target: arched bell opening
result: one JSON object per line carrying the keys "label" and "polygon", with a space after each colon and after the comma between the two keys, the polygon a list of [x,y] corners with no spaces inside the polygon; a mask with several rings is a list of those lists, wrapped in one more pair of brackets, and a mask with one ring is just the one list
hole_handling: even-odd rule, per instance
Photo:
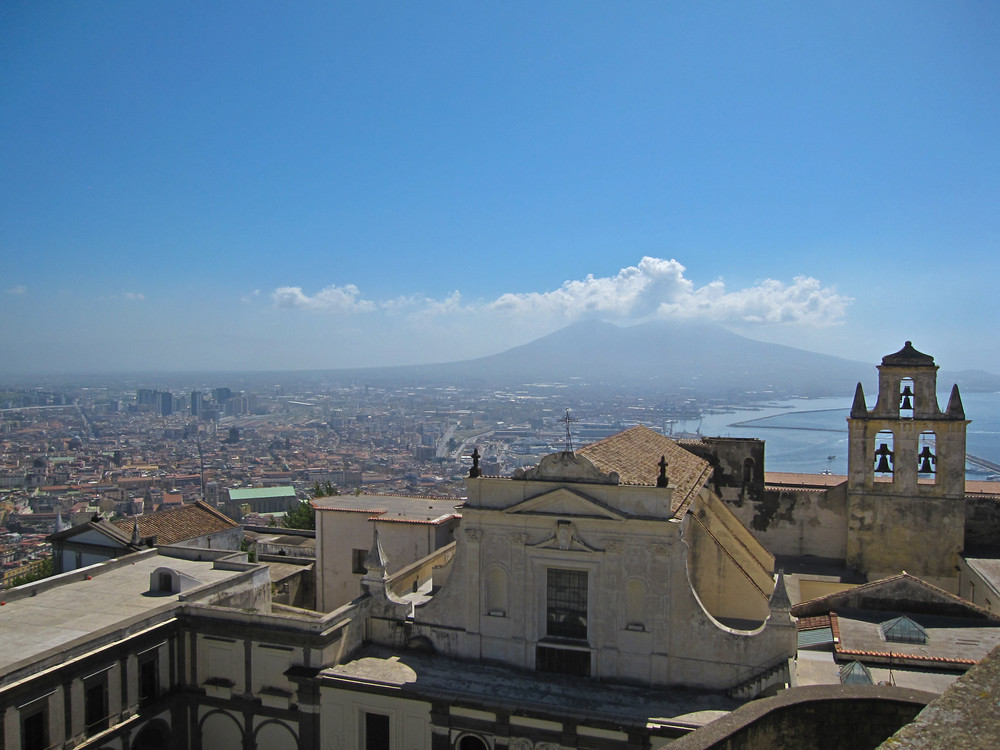
{"label": "arched bell opening", "polygon": [[914,382],[912,378],[907,377],[900,380],[900,387],[898,406],[900,419],[912,419],[914,415],[915,405],[915,401]]}
{"label": "arched bell opening", "polygon": [[926,431],[921,433],[919,437],[917,458],[918,464],[918,477],[920,481],[936,483],[937,479],[937,461],[936,434],[931,431]]}
{"label": "arched bell opening", "polygon": [[884,430],[878,432],[874,442],[875,446],[873,463],[874,481],[879,482],[893,482],[895,469],[894,437],[892,431]]}

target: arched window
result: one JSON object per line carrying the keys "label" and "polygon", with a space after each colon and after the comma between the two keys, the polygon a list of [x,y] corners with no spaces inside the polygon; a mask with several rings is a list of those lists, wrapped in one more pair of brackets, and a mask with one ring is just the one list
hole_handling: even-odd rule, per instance
{"label": "arched window", "polygon": [[170,741],[171,735],[169,726],[162,720],[157,719],[152,721],[144,727],[137,735],[131,746],[131,750],[167,750],[170,746]]}
{"label": "arched window", "polygon": [[508,609],[508,578],[505,570],[498,566],[494,566],[488,571],[486,579],[486,613],[492,616],[505,617]]}
{"label": "arched window", "polygon": [[457,750],[489,750],[489,746],[484,740],[477,736],[473,735],[466,735],[461,738],[456,746]]}

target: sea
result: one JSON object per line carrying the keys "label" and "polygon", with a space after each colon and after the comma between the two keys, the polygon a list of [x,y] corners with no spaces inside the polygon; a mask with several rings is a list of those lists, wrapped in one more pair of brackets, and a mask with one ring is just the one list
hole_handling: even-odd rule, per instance
{"label": "sea", "polygon": [[[797,399],[703,415],[701,419],[679,420],[672,424],[673,434],[698,433],[704,436],[718,436],[761,439],[765,441],[765,467],[770,471],[809,473],[826,472],[843,475],[847,474],[848,446],[847,418],[854,398],[837,397],[817,399]],[[1000,392],[982,393],[963,393],[962,400],[967,419],[971,420],[967,430],[967,453],[995,464],[1000,464]],[[1000,472],[979,468],[967,463],[967,480],[997,479]],[[943,410],[947,403],[951,391],[938,395],[938,402]],[[875,404],[873,398],[868,401],[869,410]]]}

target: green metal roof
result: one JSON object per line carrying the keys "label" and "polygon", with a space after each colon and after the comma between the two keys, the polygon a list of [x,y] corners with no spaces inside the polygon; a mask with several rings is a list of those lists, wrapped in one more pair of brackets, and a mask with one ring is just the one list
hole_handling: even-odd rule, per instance
{"label": "green metal roof", "polygon": [[234,501],[266,498],[295,497],[296,495],[294,487],[288,486],[280,487],[257,488],[239,489],[232,489],[228,490],[230,499]]}

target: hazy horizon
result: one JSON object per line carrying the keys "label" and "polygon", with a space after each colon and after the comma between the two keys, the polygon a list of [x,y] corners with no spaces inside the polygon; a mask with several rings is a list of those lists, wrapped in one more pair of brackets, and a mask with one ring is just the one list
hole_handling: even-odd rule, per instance
{"label": "hazy horizon", "polygon": [[[85,383],[106,384],[132,381],[143,386],[155,385],[158,378],[176,383],[182,381],[192,384],[200,381],[205,383],[212,382],[217,384],[228,378],[237,382],[244,380],[254,381],[267,379],[272,376],[287,376],[294,379],[304,378],[308,380],[311,375],[341,374],[362,377],[367,373],[377,376],[376,380],[385,384],[393,369],[406,371],[430,368],[430,380],[441,380],[444,376],[445,368],[482,361],[489,362],[496,357],[514,353],[524,345],[518,345],[501,351],[470,359],[424,363],[404,363],[382,366],[334,368],[217,370],[205,369],[90,370],[37,372],[25,371],[20,372],[0,370],[0,385],[18,385],[51,383],[62,385],[74,383],[74,379]],[[951,383],[945,383],[949,376],[958,376],[963,373],[973,378],[963,386],[974,391],[995,390],[995,383],[1000,383],[1000,374],[976,368],[960,370],[944,366],[939,371],[941,393],[947,393]],[[861,366],[861,379],[869,379],[867,387],[875,387],[876,367],[882,359],[867,363],[858,360],[836,357],[845,364]],[[649,361],[649,352],[637,358],[646,369],[656,369]],[[552,334],[556,336],[569,332],[587,321],[580,321]],[[845,395],[852,395],[854,380],[847,378],[844,382]],[[536,344],[543,344],[549,340],[550,334],[526,343],[529,347]],[[580,369],[573,369],[574,379],[591,380],[586,374],[580,375]],[[795,351],[837,357],[823,352],[814,352],[789,346]],[[455,385],[460,385],[464,371],[460,370],[455,373]],[[567,342],[563,339],[557,357],[562,357]],[[697,371],[698,367],[689,362],[684,369]],[[523,377],[534,378],[538,374],[525,372]],[[592,331],[584,327],[583,335],[591,335]],[[646,325],[637,323],[635,326],[620,326],[624,329]],[[974,376],[981,373],[986,375],[985,380]],[[747,338],[749,342],[768,343]],[[551,356],[547,368],[551,370]],[[413,377],[410,373],[400,378]],[[508,385],[517,385],[514,379]],[[397,385],[405,384],[402,378]],[[598,346],[603,346],[607,341],[602,341]],[[596,368],[603,372],[605,368]]]}
{"label": "hazy horizon", "polygon": [[454,362],[502,352],[589,317],[624,325],[650,320],[711,321],[750,338],[873,364],[909,339],[944,369],[1000,372],[991,304],[1000,248],[1000,99],[996,96],[1000,49],[991,37],[1000,17],[998,4],[812,3],[808,5],[507,3],[500,5],[304,2],[286,8],[253,0],[237,3],[45,4],[14,1],[0,5],[0,261],[0,373],[283,372]]}

